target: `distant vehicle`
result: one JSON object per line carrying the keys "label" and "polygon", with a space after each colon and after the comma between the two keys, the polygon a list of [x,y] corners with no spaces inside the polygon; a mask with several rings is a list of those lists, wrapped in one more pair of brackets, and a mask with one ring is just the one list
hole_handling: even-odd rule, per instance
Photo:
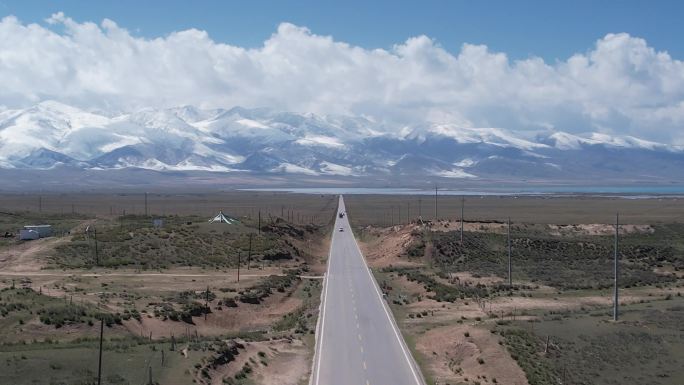
{"label": "distant vehicle", "polygon": [[343,218],[344,217],[344,213],[342,212],[339,213],[339,218]]}
{"label": "distant vehicle", "polygon": [[340,227],[339,230],[341,232],[345,231],[344,230],[343,227]]}

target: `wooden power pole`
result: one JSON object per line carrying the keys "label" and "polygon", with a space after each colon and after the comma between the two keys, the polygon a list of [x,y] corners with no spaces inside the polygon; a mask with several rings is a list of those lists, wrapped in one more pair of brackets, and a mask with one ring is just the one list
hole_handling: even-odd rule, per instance
{"label": "wooden power pole", "polygon": [[249,240],[248,255],[247,266],[247,270],[251,269],[250,268],[251,261],[252,243],[253,234],[251,232],[249,235]]}
{"label": "wooden power pole", "polygon": [[95,227],[93,227],[94,240],[95,252],[95,265],[98,266],[99,266],[99,253],[98,248],[97,231]]}
{"label": "wooden power pole", "polygon": [[461,203],[460,228],[460,239],[461,245],[463,245],[463,241],[464,223],[464,198],[463,195],[461,201],[462,205]]}
{"label": "wooden power pole", "polygon": [[102,361],[103,341],[104,319],[104,317],[101,317],[100,333],[99,350],[98,371],[98,380],[96,384],[101,385],[102,365]]}
{"label": "wooden power pole", "polygon": [[239,284],[240,278],[240,250],[238,250],[238,256],[237,273],[237,281]]}
{"label": "wooden power pole", "polygon": [[510,217],[508,219],[507,234],[507,238],[508,260],[508,279],[509,287],[512,287],[512,267],[511,246],[511,239],[510,232],[511,226],[510,221]]}
{"label": "wooden power pole", "polygon": [[435,203],[434,201],[435,207],[435,218],[434,216],[435,223],[437,222],[438,214],[438,201],[437,203],[438,195],[438,188],[435,184]]}
{"label": "wooden power pole", "polygon": [[613,320],[617,322],[619,315],[619,297],[618,293],[619,273],[618,249],[619,245],[619,214],[616,214],[615,230],[614,261],[614,299]]}
{"label": "wooden power pole", "polygon": [[207,286],[205,301],[205,310],[204,319],[206,322],[209,309],[209,294],[210,294],[209,290],[209,286]]}

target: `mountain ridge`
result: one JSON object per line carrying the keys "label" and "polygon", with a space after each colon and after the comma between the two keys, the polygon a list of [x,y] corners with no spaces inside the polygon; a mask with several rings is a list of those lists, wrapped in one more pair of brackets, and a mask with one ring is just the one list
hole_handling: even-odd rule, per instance
{"label": "mountain ridge", "polygon": [[44,101],[28,108],[0,110],[0,169],[48,170],[59,168],[82,170],[112,170],[141,169],[165,172],[205,172],[316,176],[373,177],[413,176],[455,179],[502,179],[521,180],[536,178],[555,180],[610,179],[684,180],[684,148],[628,136],[612,136],[600,133],[581,135],[558,131],[532,135],[494,127],[474,128],[442,123],[427,123],[400,127],[374,122],[363,117],[285,112],[262,108],[201,109],[194,106],[184,106],[162,109],[145,108],[131,113],[110,115],[85,111],[56,101]]}

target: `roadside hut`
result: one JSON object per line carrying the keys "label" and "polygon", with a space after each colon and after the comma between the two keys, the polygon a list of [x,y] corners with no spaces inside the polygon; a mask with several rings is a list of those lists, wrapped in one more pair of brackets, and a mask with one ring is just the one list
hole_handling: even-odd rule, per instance
{"label": "roadside hut", "polygon": [[37,231],[29,229],[21,229],[19,233],[19,239],[22,240],[35,240],[40,238],[40,234]]}
{"label": "roadside hut", "polygon": [[26,230],[34,231],[38,233],[40,238],[42,238],[49,237],[53,235],[53,230],[51,225],[27,225],[22,228]]}

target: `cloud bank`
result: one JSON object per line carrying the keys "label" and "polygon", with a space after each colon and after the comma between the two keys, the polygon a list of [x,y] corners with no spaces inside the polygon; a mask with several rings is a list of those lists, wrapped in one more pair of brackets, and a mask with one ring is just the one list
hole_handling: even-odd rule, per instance
{"label": "cloud bank", "polygon": [[422,122],[453,123],[467,127],[501,127],[522,131],[559,130],[578,133],[593,131],[611,134],[633,135],[674,144],[684,144],[684,63],[650,47],[645,40],[622,33],[605,35],[586,52],[576,54],[566,60],[549,63],[537,57],[512,62],[505,53],[493,52],[483,45],[464,44],[459,53],[450,53],[426,36],[414,37],[389,49],[366,49],[315,34],[306,28],[283,22],[261,48],[249,49],[213,41],[205,31],[191,29],[152,39],[137,37],[107,18],[99,24],[89,22],[79,23],[59,13],[52,16],[43,24],[26,24],[9,15],[0,21],[0,104],[10,108],[27,106],[43,100],[53,99],[83,108],[116,113],[146,107],[166,107],[190,104],[202,107],[263,107],[302,112],[363,115],[395,127]]}

